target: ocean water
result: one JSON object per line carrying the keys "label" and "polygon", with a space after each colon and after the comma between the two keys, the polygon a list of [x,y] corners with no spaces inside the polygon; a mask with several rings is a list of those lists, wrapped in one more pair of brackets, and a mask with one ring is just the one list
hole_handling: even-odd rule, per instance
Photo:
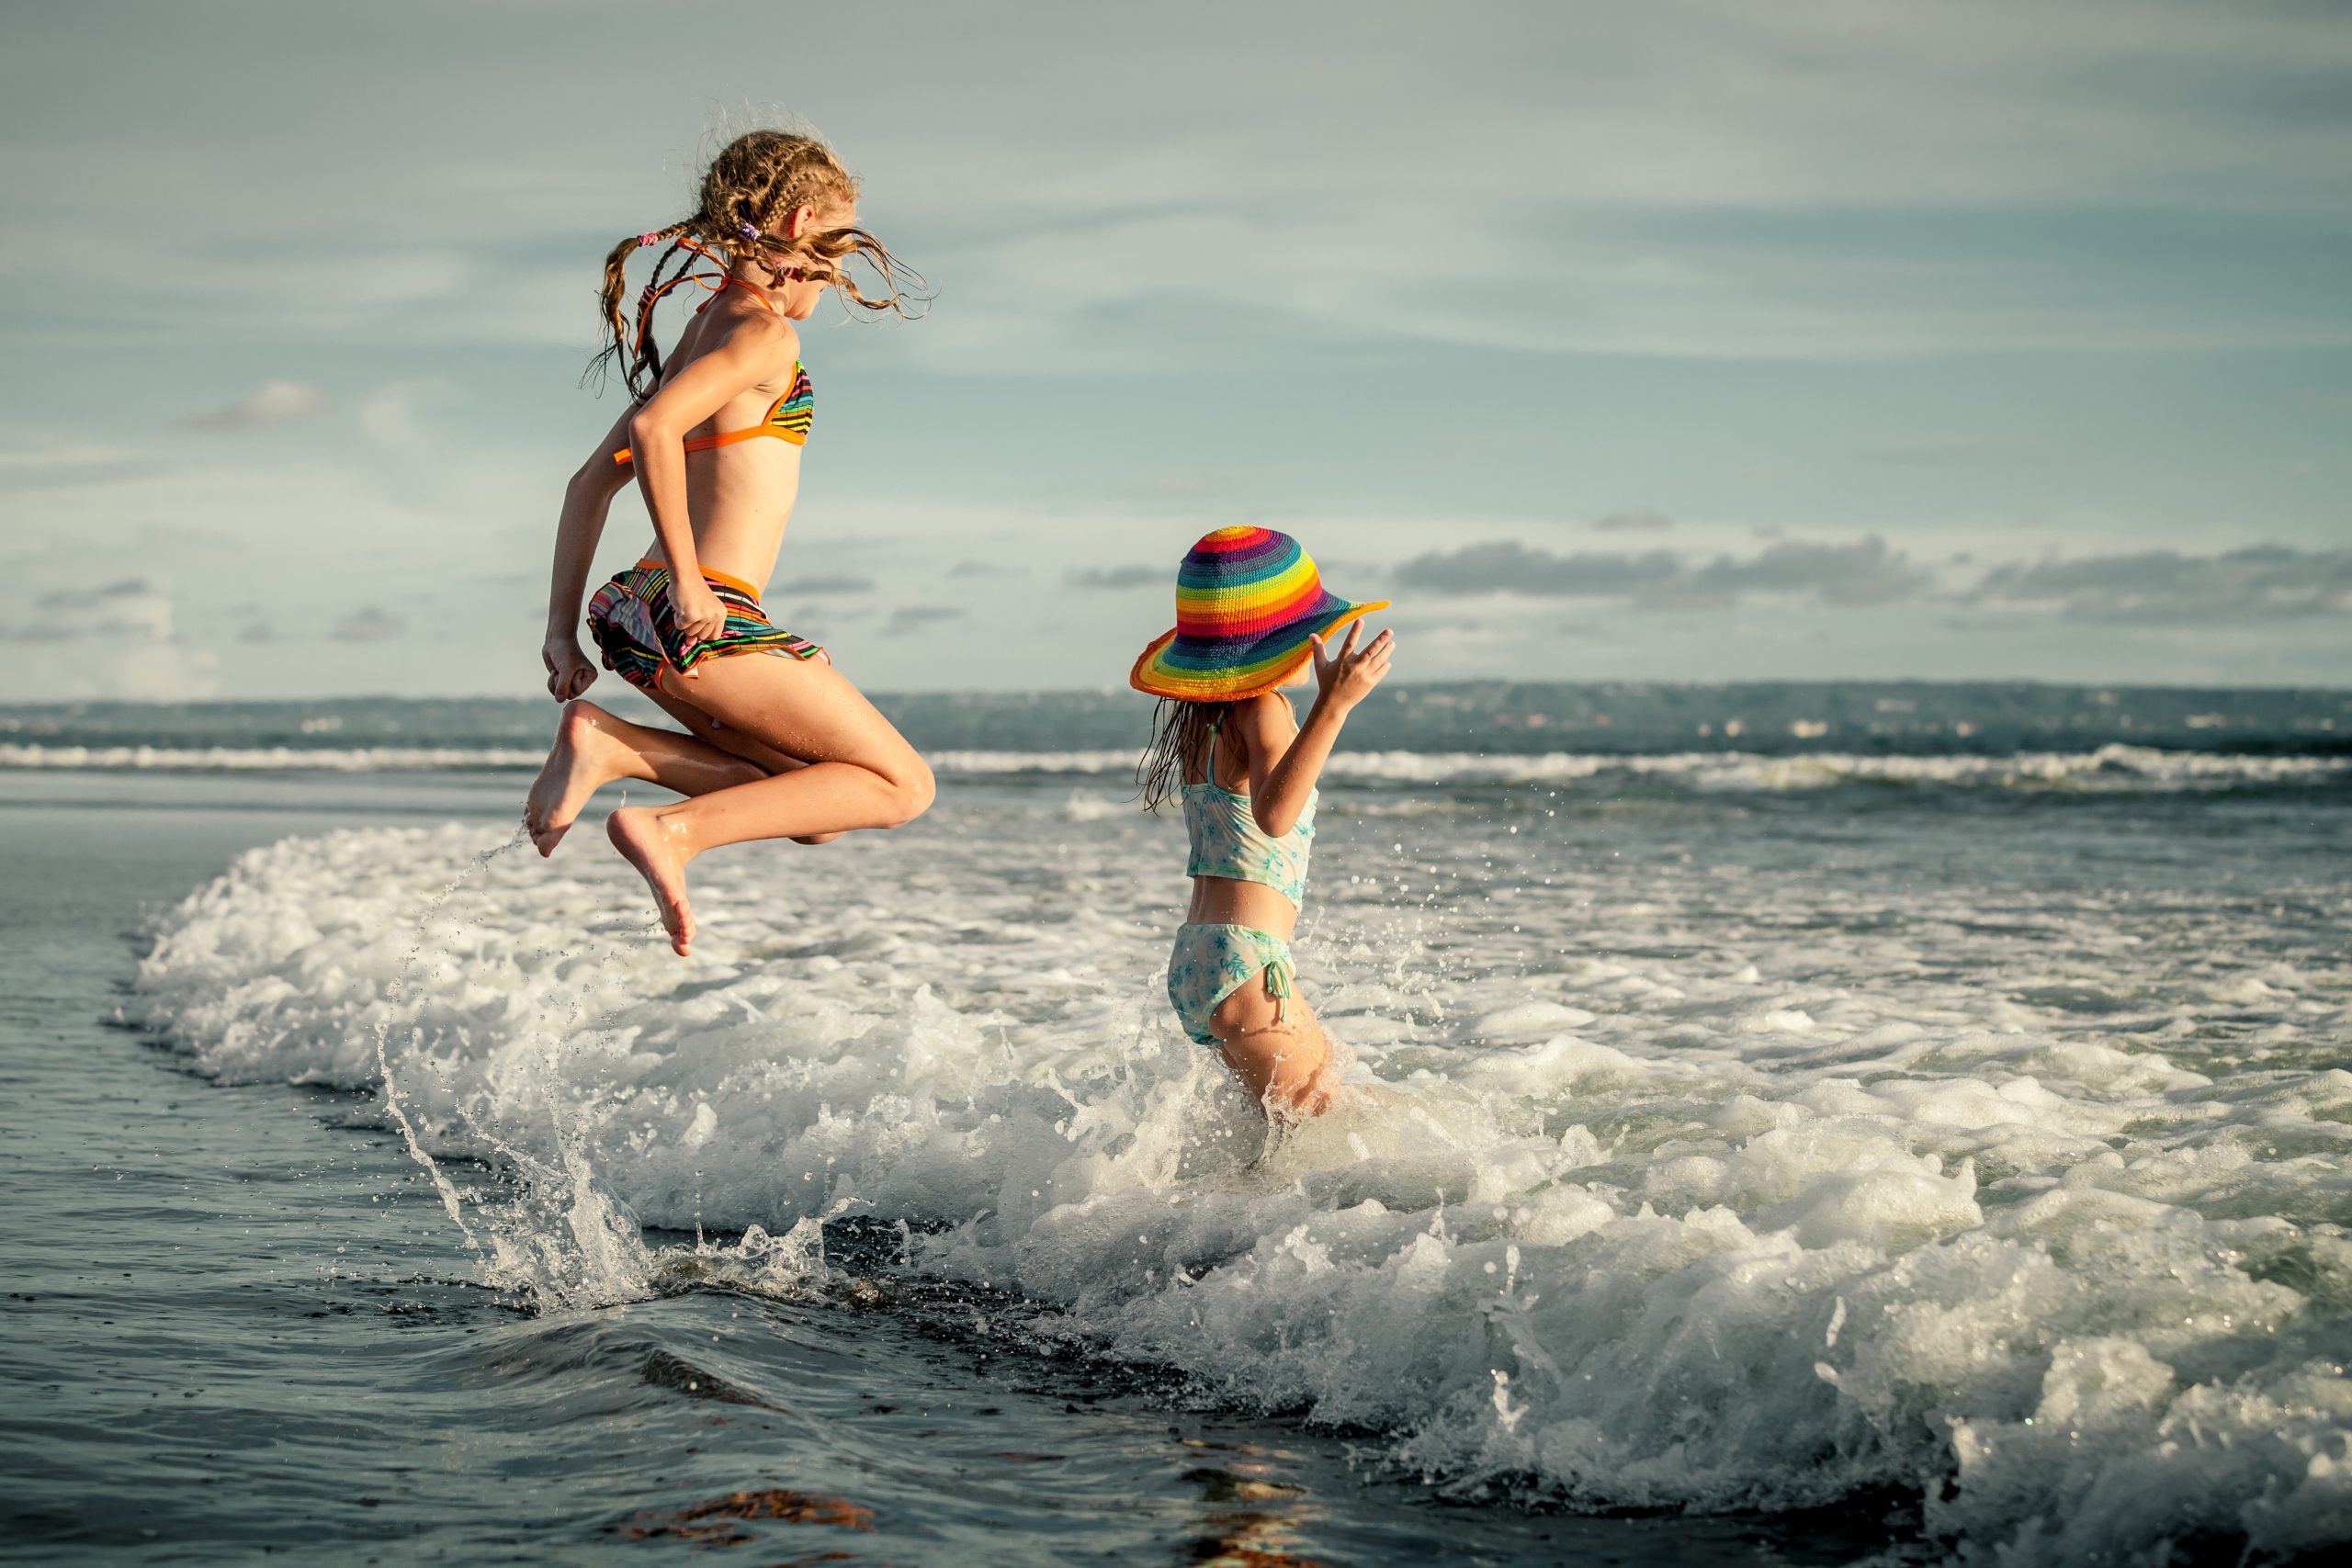
{"label": "ocean water", "polygon": [[[98,1231],[76,1247],[13,1203],[10,1254],[54,1255],[42,1302],[12,1301],[6,1379],[42,1389],[45,1415],[0,1430],[6,1473],[51,1500],[19,1540],[92,1543],[90,1473],[160,1496],[157,1539],[409,1541],[464,1560],[509,1534],[585,1551],[703,1550],[722,1534],[888,1562],[1271,1553],[1264,1560],[2168,1562],[2317,1560],[2352,1537],[2352,773],[2340,695],[1844,688],[1702,693],[1457,692],[1455,728],[1365,730],[1329,778],[1299,953],[1303,987],[1354,1056],[1346,1107],[1277,1138],[1168,1016],[1158,973],[1182,893],[1181,829],[1135,812],[1115,751],[1073,698],[1032,702],[1022,749],[979,745],[1022,710],[938,718],[939,806],[900,833],[722,852],[696,864],[697,954],[670,956],[636,882],[587,829],[545,862],[513,842],[514,746],[486,730],[405,739],[407,773],[350,760],[385,742],[361,724],[301,731],[302,713],[153,716],[49,714],[5,756],[13,880],[95,901],[10,1018],[12,1072],[82,1109],[34,1119],[16,1093],[17,1184],[74,1183]],[[310,1511],[203,1489],[193,1453],[237,1440]],[[1605,708],[1624,745],[1503,750],[1489,727]],[[238,1325],[221,1359],[253,1410],[189,1399],[215,1318]],[[86,1329],[68,1364],[142,1369],[103,1395],[58,1372],[61,1294]],[[184,1197],[233,1167],[251,1242]],[[397,1480],[368,1457],[409,1427]],[[114,895],[80,890],[99,843]]]}

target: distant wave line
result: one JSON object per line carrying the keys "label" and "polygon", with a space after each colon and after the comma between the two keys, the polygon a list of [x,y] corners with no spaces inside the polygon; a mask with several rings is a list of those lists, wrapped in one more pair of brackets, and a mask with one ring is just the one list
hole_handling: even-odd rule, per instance
{"label": "distant wave line", "polygon": [[[2325,783],[2352,774],[2352,757],[2219,753],[2109,744],[2090,750],[1917,755],[1830,752],[1777,754],[1729,751],[1515,754],[1385,750],[1339,753],[1327,769],[1334,779],[1371,784],[1490,784],[1567,783],[1604,776],[1650,778],[1700,789],[1791,790],[1853,783],[1924,785],[2183,788]],[[540,750],[491,746],[350,748],[88,746],[0,743],[0,770],[395,773],[526,770],[540,765]],[[1136,764],[1134,750],[1114,749],[1058,750],[940,750],[929,758],[941,773],[971,777],[1126,775]]]}

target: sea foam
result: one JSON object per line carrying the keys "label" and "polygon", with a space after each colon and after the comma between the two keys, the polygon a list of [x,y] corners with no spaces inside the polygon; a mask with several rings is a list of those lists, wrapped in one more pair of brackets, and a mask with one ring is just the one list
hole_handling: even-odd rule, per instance
{"label": "sea foam", "polygon": [[[1468,786],[1521,784],[1644,783],[1702,792],[1810,790],[1846,784],[2149,792],[2334,785],[2352,778],[2352,756],[2338,754],[2248,754],[2168,750],[2113,743],[2087,750],[1941,754],[1713,751],[1499,753],[1404,750],[1341,752],[1329,762],[1329,776],[1366,784]],[[462,770],[535,771],[545,759],[542,750],[492,746],[112,746],[0,742],[0,769],[219,773],[404,773]],[[1132,749],[1059,750],[940,750],[928,759],[942,775],[979,778],[1032,775],[1131,776],[1136,758]]]}
{"label": "sea foam", "polygon": [[[806,1275],[824,1217],[853,1213],[907,1226],[906,1269],[967,1288],[989,1326],[1032,1348],[1172,1368],[1201,1395],[1374,1432],[1386,1463],[1458,1492],[1497,1488],[1589,1506],[1792,1508],[1893,1484],[1917,1496],[1917,1525],[1959,1558],[2030,1563],[2158,1559],[2166,1543],[2215,1536],[2281,1554],[2352,1538],[2352,1074],[2340,1070],[2352,964],[2305,907],[2038,892],[1943,879],[1861,888],[1815,861],[1621,864],[1518,820],[1464,819],[1437,845],[1409,844],[1334,795],[1301,952],[1306,992],[1357,1055],[1342,1110],[1272,1140],[1216,1065],[1172,1027],[1156,975],[1182,886],[1171,829],[1098,810],[1062,784],[1016,806],[942,811],[905,832],[821,848],[741,847],[697,863],[697,954],[682,963],[659,942],[641,887],[585,829],[549,863],[518,852],[486,861],[436,909],[432,900],[503,837],[471,827],[343,832],[257,849],[163,919],[138,981],[141,1013],[216,1077],[375,1086],[379,1043],[426,1147],[516,1162],[535,1196],[516,1207],[479,1192],[488,1277],[575,1308],[641,1294],[667,1269]],[[634,1224],[754,1235],[689,1257],[639,1241]]]}

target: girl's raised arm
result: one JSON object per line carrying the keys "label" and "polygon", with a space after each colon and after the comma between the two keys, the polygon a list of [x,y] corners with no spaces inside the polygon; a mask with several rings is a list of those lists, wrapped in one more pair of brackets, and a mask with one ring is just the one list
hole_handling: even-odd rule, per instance
{"label": "girl's raised arm", "polygon": [[1360,651],[1356,646],[1363,623],[1351,623],[1340,649],[1332,655],[1320,636],[1309,637],[1318,693],[1306,722],[1293,737],[1285,735],[1288,706],[1277,695],[1273,703],[1251,702],[1242,712],[1239,726],[1250,746],[1250,795],[1253,815],[1261,831],[1278,838],[1291,831],[1306,805],[1350,711],[1385,677],[1393,647],[1393,634],[1385,628]]}

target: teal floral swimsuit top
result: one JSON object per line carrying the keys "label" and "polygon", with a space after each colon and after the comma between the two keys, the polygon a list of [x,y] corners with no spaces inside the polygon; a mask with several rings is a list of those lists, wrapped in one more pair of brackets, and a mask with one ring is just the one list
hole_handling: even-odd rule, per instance
{"label": "teal floral swimsuit top", "polygon": [[[1303,905],[1319,789],[1312,792],[1293,829],[1279,838],[1267,834],[1256,822],[1250,796],[1222,788],[1212,781],[1183,786],[1183,811],[1190,841],[1187,875],[1221,877],[1269,886],[1296,905]],[[1213,770],[1217,731],[1211,730],[1210,757]]]}

